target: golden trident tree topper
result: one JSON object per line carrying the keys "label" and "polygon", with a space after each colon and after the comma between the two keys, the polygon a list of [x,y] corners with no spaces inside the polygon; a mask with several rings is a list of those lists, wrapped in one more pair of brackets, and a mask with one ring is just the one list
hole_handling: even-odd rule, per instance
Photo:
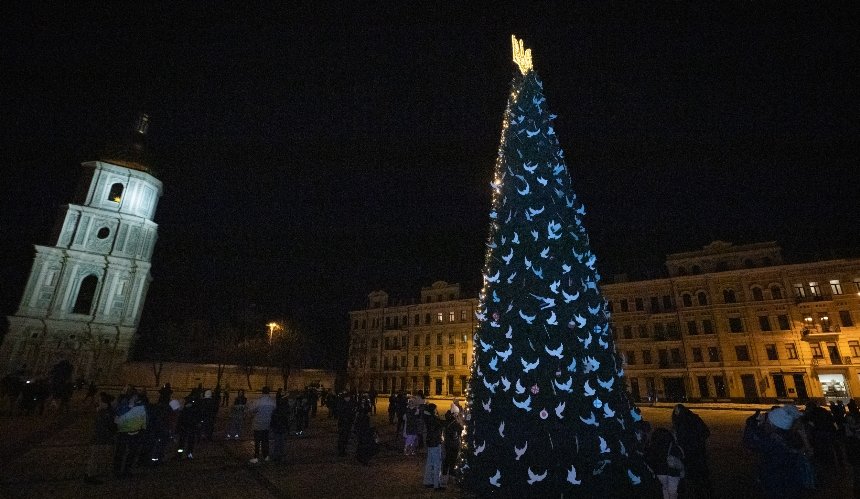
{"label": "golden trident tree topper", "polygon": [[516,38],[513,34],[511,37],[512,41],[512,46],[513,60],[518,66],[522,74],[525,75],[533,68],[532,63],[532,58],[531,49],[525,49],[523,41]]}

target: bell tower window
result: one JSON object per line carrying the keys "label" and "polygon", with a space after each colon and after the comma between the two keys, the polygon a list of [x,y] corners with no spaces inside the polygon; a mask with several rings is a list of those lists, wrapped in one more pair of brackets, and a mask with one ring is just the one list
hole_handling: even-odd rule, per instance
{"label": "bell tower window", "polygon": [[98,282],[98,278],[93,275],[89,275],[82,280],[79,289],[78,293],[72,312],[76,314],[82,314],[89,315],[91,312],[93,302]]}
{"label": "bell tower window", "polygon": [[121,201],[123,192],[124,191],[124,187],[122,183],[114,183],[111,187],[108,196],[108,200],[118,203]]}

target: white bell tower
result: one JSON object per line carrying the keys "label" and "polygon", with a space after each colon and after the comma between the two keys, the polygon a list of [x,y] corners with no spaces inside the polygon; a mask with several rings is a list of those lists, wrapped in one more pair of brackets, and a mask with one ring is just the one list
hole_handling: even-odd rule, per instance
{"label": "white bell tower", "polygon": [[157,224],[152,221],[163,184],[154,177],[143,158],[142,141],[148,128],[149,118],[142,114],[136,125],[131,146],[113,147],[99,160],[81,163],[85,172],[73,202],[63,207],[52,237],[53,246],[35,245],[36,253],[30,275],[17,312],[8,318],[10,327],[0,349],[0,366],[5,374],[23,367],[36,374],[45,372],[61,359],[68,359],[75,368],[75,373],[88,379],[109,377],[127,358],[138,326],[150,280],[150,262],[157,236]]}

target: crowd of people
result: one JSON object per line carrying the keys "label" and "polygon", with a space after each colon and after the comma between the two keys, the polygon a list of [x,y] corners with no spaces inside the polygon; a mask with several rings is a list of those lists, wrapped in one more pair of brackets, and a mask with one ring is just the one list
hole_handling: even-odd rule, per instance
{"label": "crowd of people", "polygon": [[[84,399],[98,404],[92,428],[84,481],[96,485],[109,470],[116,478],[128,477],[135,466],[154,466],[169,460],[192,460],[199,444],[214,441],[219,410],[223,410],[223,439],[228,440],[253,439],[254,449],[250,464],[285,461],[286,436],[302,436],[320,406],[328,408],[328,417],[336,421],[337,432],[336,453],[343,458],[352,447],[356,461],[367,466],[380,449],[380,434],[374,424],[385,418],[375,418],[378,394],[372,390],[366,392],[346,391],[339,393],[312,387],[288,393],[264,387],[252,401],[242,389],[231,392],[230,387],[207,389],[200,385],[185,396],[178,396],[168,383],[161,387],[152,400],[147,391],[128,386],[116,396],[99,391],[95,383],[71,382],[72,369],[61,362],[40,378],[29,378],[22,369],[3,378],[3,392],[10,410],[18,409],[20,414],[41,414],[48,400],[56,411],[66,411],[74,389],[87,390]],[[759,459],[755,473],[763,498],[799,498],[833,475],[826,471],[851,467],[854,477],[860,477],[860,408],[854,400],[821,406],[810,400],[802,410],[793,404],[774,406],[768,411],[757,411],[748,418],[739,441]],[[387,420],[393,429],[394,439],[383,444],[408,458],[416,456],[424,460],[423,486],[439,490],[446,488],[455,471],[466,411],[456,397],[443,413],[419,391],[413,394],[399,393],[389,395]],[[710,430],[701,417],[681,403],[673,408],[670,427],[654,428],[640,416],[635,427],[639,451],[657,477],[664,499],[713,497],[707,450]],[[860,498],[860,480],[855,480],[854,496]],[[113,469],[102,469],[111,453]]]}
{"label": "crowd of people", "polygon": [[168,382],[161,387],[155,400],[151,400],[147,392],[129,385],[116,397],[105,392],[99,393],[98,406],[94,422],[84,482],[92,484],[100,483],[99,459],[113,449],[112,474],[118,478],[128,477],[135,466],[154,466],[169,460],[192,460],[196,449],[201,441],[212,442],[215,438],[216,421],[220,407],[229,408],[225,426],[225,440],[240,440],[248,427],[254,442],[254,456],[248,462],[255,464],[264,461],[281,462],[285,456],[285,442],[287,434],[302,436],[314,414],[319,398],[317,389],[311,387],[287,394],[281,388],[273,395],[268,387],[263,387],[259,397],[249,402],[244,390],[238,390],[230,405],[230,391],[217,386],[214,390],[199,386],[183,397],[178,397]]}

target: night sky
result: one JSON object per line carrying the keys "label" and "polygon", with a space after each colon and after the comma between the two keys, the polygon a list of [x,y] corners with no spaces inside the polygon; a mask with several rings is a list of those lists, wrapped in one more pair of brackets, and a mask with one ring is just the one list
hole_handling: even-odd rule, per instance
{"label": "night sky", "polygon": [[532,48],[576,191],[588,209],[585,220],[602,275],[661,276],[664,254],[692,250],[719,238],[736,244],[776,240],[791,261],[860,255],[860,191],[856,169],[860,141],[858,93],[858,9],[855,2],[740,3],[720,6],[675,2],[633,7],[620,2],[573,7],[540,3],[483,10],[412,2],[346,8],[317,2],[249,10],[235,2],[199,2],[42,9],[24,2],[5,8],[2,37],[2,194],[0,198],[0,314],[14,314],[33,259],[32,243],[47,243],[60,206],[70,200],[84,161],[126,133],[141,110],[153,117],[147,144],[165,189],[154,220],[160,225],[142,328],[193,317],[227,321],[250,314],[264,322],[283,316],[302,324],[311,336],[344,345],[348,310],[365,307],[367,292],[382,288],[407,301],[436,279],[462,283],[468,293],[477,293],[489,220],[491,178],[514,65],[510,61],[510,35],[515,32]]}

